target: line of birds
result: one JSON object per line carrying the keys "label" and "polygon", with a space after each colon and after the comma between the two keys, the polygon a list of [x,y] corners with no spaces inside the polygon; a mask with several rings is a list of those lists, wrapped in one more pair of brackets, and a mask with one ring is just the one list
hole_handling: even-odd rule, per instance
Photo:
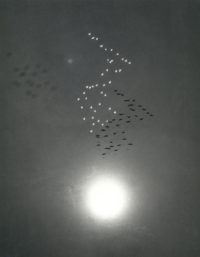
{"label": "line of birds", "polygon": [[[76,99],[80,104],[80,108],[83,116],[82,117],[83,121],[88,122],[90,126],[89,131],[91,134],[95,134],[97,141],[96,146],[99,150],[101,155],[104,157],[108,154],[117,152],[125,147],[128,151],[133,144],[129,139],[128,141],[127,129],[128,125],[133,127],[136,121],[141,121],[147,117],[153,117],[153,114],[148,111],[145,107],[140,104],[136,104],[136,99],[126,98],[124,93],[121,92],[117,89],[112,89],[113,85],[113,76],[121,73],[125,68],[121,66],[125,64],[130,65],[132,62],[123,56],[112,48],[105,47],[104,43],[100,43],[99,46],[107,55],[104,69],[100,74],[96,82],[90,85],[86,85],[80,96]],[[110,104],[112,96],[121,97],[122,102],[126,103],[126,111],[122,112]],[[100,38],[95,36],[90,32],[88,35],[90,39],[99,42]]]}

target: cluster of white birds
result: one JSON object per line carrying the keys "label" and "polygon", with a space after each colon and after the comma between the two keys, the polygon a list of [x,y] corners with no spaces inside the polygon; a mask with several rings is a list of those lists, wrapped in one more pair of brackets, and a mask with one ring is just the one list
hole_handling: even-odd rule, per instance
{"label": "cluster of white birds", "polygon": [[[83,114],[81,119],[84,121],[88,121],[90,125],[89,133],[93,133],[95,127],[99,129],[100,128],[105,126],[105,124],[109,122],[108,118],[111,114],[115,115],[119,112],[104,102],[106,97],[107,98],[109,94],[109,88],[112,84],[112,80],[113,74],[117,74],[123,71],[122,67],[119,67],[119,61],[121,65],[125,64],[129,65],[133,63],[112,48],[107,47],[101,42],[99,37],[97,37],[90,32],[89,31],[88,36],[92,41],[98,42],[99,46],[105,53],[109,54],[106,59],[106,66],[104,70],[100,73],[96,83],[89,85],[85,85],[83,90],[81,96],[76,99],[80,104],[80,108]],[[103,110],[109,113],[106,119],[102,119],[100,114]],[[94,104],[90,104],[96,100],[98,101]],[[95,96],[93,95],[95,89]]]}

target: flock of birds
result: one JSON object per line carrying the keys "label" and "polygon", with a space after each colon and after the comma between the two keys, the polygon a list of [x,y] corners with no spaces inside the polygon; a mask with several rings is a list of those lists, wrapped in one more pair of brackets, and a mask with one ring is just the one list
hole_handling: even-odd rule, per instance
{"label": "flock of birds", "polygon": [[[105,67],[99,74],[98,78],[94,83],[85,85],[81,94],[77,99],[78,104],[79,102],[83,121],[89,123],[89,133],[94,134],[97,140],[96,146],[99,150],[102,157],[119,151],[125,147],[128,151],[133,145],[133,141],[128,140],[127,127],[134,126],[137,121],[141,121],[148,117],[152,117],[155,116],[142,105],[137,103],[135,99],[125,96],[124,92],[117,90],[113,84],[114,76],[118,76],[123,72],[127,65],[131,65],[132,63],[129,59],[123,56],[112,48],[106,47],[101,41],[99,37],[97,37],[90,32],[88,35],[89,39],[97,43],[99,47],[106,55]],[[123,112],[118,109],[117,105],[111,104],[111,99],[114,95],[125,104],[125,108],[123,108]]]}
{"label": "flock of birds", "polygon": [[[26,64],[20,67],[18,66],[13,67],[12,72],[13,72],[12,77],[13,78],[12,85],[23,90],[25,95],[26,96],[32,99],[34,99],[38,98],[41,94],[43,89],[48,91],[53,92],[57,90],[57,86],[51,85],[50,81],[48,78],[48,70],[40,64],[38,63],[34,65]],[[7,58],[10,59],[14,55],[10,52],[7,53]]]}
{"label": "flock of birds", "polygon": [[[148,117],[153,117],[154,115],[148,111],[146,107],[138,103],[135,99],[125,95],[125,93],[114,87],[115,82],[115,78],[124,72],[127,67],[132,64],[131,60],[123,56],[112,48],[106,47],[101,41],[99,37],[97,37],[91,33],[88,34],[89,39],[95,43],[106,54],[105,65],[101,71],[96,81],[91,84],[85,85],[83,90],[77,100],[80,105],[82,120],[88,124],[89,124],[89,133],[95,136],[97,141],[96,146],[99,150],[102,157],[119,151],[124,148],[130,150],[134,143],[128,139],[128,129],[134,127],[137,121],[141,121]],[[15,65],[12,69],[14,79],[12,83],[15,87],[22,88],[26,96],[35,99],[45,90],[52,92],[56,91],[57,87],[51,84],[49,78],[48,70],[40,64],[38,63],[34,65],[26,64],[20,67]],[[12,60],[13,55],[12,51],[7,53],[7,58]],[[116,102],[112,101],[113,96],[116,97]],[[124,104],[123,108],[119,109],[123,102]]]}

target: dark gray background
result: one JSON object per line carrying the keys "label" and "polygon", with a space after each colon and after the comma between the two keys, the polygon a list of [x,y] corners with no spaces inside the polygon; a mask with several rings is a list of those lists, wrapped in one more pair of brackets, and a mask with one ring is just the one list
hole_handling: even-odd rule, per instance
{"label": "dark gray background", "polygon": [[[164,1],[130,0],[56,1],[50,0],[4,1],[0,0],[0,22],[1,132],[1,151],[0,252],[1,257],[125,257],[200,257],[200,234],[199,177],[197,144],[199,137],[199,104],[200,22],[200,1]],[[133,150],[101,159],[94,145],[94,138],[89,135],[87,125],[81,121],[79,109],[75,100],[80,93],[84,83],[95,80],[104,60],[103,53],[88,40],[87,35],[90,31],[95,33],[109,45],[133,60],[134,64],[125,72],[116,86],[150,107],[156,118],[145,122],[132,131],[134,146]],[[93,220],[82,212],[79,207],[82,203],[82,187],[90,175],[100,171],[110,170],[122,176],[135,193],[136,204],[131,213],[119,223],[107,226]],[[39,88],[35,99],[27,95],[27,87],[25,83],[18,87],[12,86],[16,76],[13,68],[28,65],[33,66],[38,63],[49,70],[45,76],[56,89]],[[71,64],[66,61],[71,58]]]}

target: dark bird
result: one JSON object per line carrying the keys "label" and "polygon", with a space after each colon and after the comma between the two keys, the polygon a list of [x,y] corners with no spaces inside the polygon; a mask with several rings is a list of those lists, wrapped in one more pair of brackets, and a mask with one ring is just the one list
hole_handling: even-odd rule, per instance
{"label": "dark bird", "polygon": [[155,115],[151,114],[149,115],[152,117]]}
{"label": "dark bird", "polygon": [[121,116],[125,115],[123,113],[119,113],[120,117]]}
{"label": "dark bird", "polygon": [[17,81],[13,81],[13,84],[17,87],[19,87],[21,84]]}
{"label": "dark bird", "polygon": [[50,81],[44,81],[45,86],[46,85],[49,85],[50,83]]}
{"label": "dark bird", "polygon": [[127,116],[127,118],[131,118],[131,116]]}
{"label": "dark bird", "polygon": [[35,76],[33,77],[37,76],[37,72],[32,72],[32,76]]}
{"label": "dark bird", "polygon": [[120,132],[123,134],[125,134],[125,131]]}
{"label": "dark bird", "polygon": [[37,96],[36,94],[32,94],[32,96],[30,96],[34,99],[38,97]]}
{"label": "dark bird", "polygon": [[138,115],[135,115],[133,116],[138,117]]}
{"label": "dark bird", "polygon": [[128,104],[129,108],[131,106],[134,106],[134,104]]}
{"label": "dark bird", "polygon": [[135,102],[135,99],[132,99],[132,102]]}
{"label": "dark bird", "polygon": [[143,111],[146,111],[146,108],[142,108]]}
{"label": "dark bird", "polygon": [[130,123],[132,121],[129,120],[127,121],[126,122],[126,123]]}
{"label": "dark bird", "polygon": [[128,145],[134,145],[132,143],[128,143]]}
{"label": "dark bird", "polygon": [[116,124],[116,127],[119,127],[120,125],[121,124]]}
{"label": "dark bird", "polygon": [[121,121],[124,119],[121,118],[117,120]]}
{"label": "dark bird", "polygon": [[109,128],[108,124],[107,126],[104,127]]}
{"label": "dark bird", "polygon": [[95,146],[99,146],[98,147],[102,145],[98,144]]}
{"label": "dark bird", "polygon": [[119,144],[116,146],[121,146],[121,144]]}
{"label": "dark bird", "polygon": [[6,55],[7,57],[11,57],[12,55],[11,51],[10,53],[9,51]]}
{"label": "dark bird", "polygon": [[99,136],[97,133],[96,138],[100,138],[100,134]]}
{"label": "dark bird", "polygon": [[108,135],[104,135],[104,137],[108,137]]}
{"label": "dark bird", "polygon": [[140,118],[140,120],[143,120],[143,118]]}
{"label": "dark bird", "polygon": [[142,107],[142,105],[138,105],[138,107]]}
{"label": "dark bird", "polygon": [[122,138],[122,140],[127,140],[127,138]]}
{"label": "dark bird", "polygon": [[121,93],[121,96],[123,96],[125,95]]}
{"label": "dark bird", "polygon": [[24,70],[26,70],[26,71],[30,68],[28,64],[24,66]]}
{"label": "dark bird", "polygon": [[41,85],[40,83],[36,85],[37,88],[41,88],[42,87],[42,83]]}
{"label": "dark bird", "polygon": [[106,153],[102,153],[103,156],[107,154]]}
{"label": "dark bird", "polygon": [[26,74],[26,72],[20,72],[19,76],[22,77],[24,77]]}
{"label": "dark bird", "polygon": [[27,96],[31,96],[32,94],[33,93],[29,90],[27,90],[26,93]]}
{"label": "dark bird", "polygon": [[110,150],[110,147],[106,147],[103,149]]}
{"label": "dark bird", "polygon": [[116,135],[117,133],[118,132],[113,132],[113,135]]}
{"label": "dark bird", "polygon": [[134,108],[130,108],[131,111],[135,111],[135,109]]}
{"label": "dark bird", "polygon": [[119,90],[115,89],[114,92],[117,92]]}
{"label": "dark bird", "polygon": [[146,114],[151,114],[148,112],[146,112]]}
{"label": "dark bird", "polygon": [[57,89],[56,86],[52,86],[50,89],[51,91],[55,91]]}
{"label": "dark bird", "polygon": [[116,149],[113,151],[118,151],[120,149]]}
{"label": "dark bird", "polygon": [[19,68],[17,67],[15,67],[14,70],[14,72],[19,72]]}
{"label": "dark bird", "polygon": [[129,102],[131,100],[129,99],[125,99],[124,102]]}
{"label": "dark bird", "polygon": [[103,132],[107,131],[105,129],[101,129],[102,133]]}

